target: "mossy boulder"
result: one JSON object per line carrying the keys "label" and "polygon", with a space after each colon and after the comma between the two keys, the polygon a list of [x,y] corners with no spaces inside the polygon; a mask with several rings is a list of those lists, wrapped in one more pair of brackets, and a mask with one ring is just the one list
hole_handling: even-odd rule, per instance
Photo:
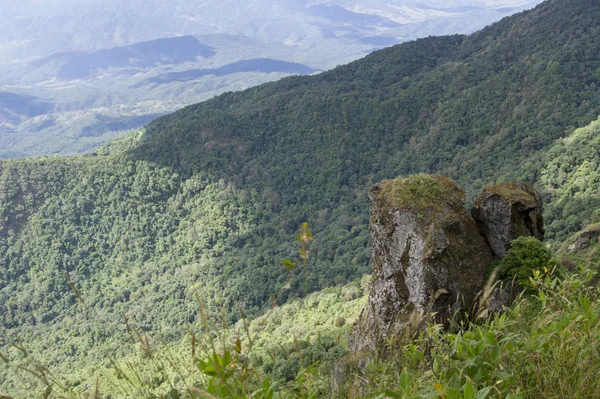
{"label": "mossy boulder", "polygon": [[590,225],[572,237],[565,243],[564,247],[563,252],[574,253],[584,250],[596,244],[600,243],[600,223],[596,223],[591,225]]}
{"label": "mossy boulder", "polygon": [[401,333],[406,327],[422,325],[428,315],[435,314],[436,322],[447,324],[454,315],[461,315],[473,309],[477,295],[483,287],[487,268],[493,260],[492,253],[471,217],[464,207],[465,193],[450,179],[442,176],[422,174],[405,178],[381,182],[370,190],[371,208],[372,259],[374,264],[372,286],[367,306],[363,311],[358,325],[351,337],[350,348],[355,351],[376,349],[386,338]]}
{"label": "mossy boulder", "polygon": [[505,256],[513,240],[521,236],[532,236],[542,241],[544,237],[544,232],[542,212],[542,202],[540,194],[531,186],[522,182],[504,184],[485,187],[475,201],[471,210],[471,214],[481,233],[486,239],[496,258],[501,258]]}
{"label": "mossy boulder", "polygon": [[[558,252],[561,262],[565,268],[573,271],[583,266],[587,269],[600,272],[600,227],[600,223],[595,223],[588,226],[581,231],[574,234],[563,243]],[[600,279],[600,273],[598,273],[592,280],[593,284],[597,284]]]}

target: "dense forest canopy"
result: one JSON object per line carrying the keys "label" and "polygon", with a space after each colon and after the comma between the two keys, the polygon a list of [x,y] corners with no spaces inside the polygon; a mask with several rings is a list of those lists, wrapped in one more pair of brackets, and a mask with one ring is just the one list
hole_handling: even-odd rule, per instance
{"label": "dense forest canopy", "polygon": [[[139,132],[111,143],[88,156],[0,161],[0,345],[17,336],[56,363],[82,362],[125,353],[129,348],[118,343],[124,313],[139,329],[171,340],[182,334],[181,326],[196,319],[196,308],[190,298],[196,288],[212,310],[225,309],[230,320],[237,320],[237,303],[250,315],[258,315],[288,279],[280,260],[298,258],[294,238],[300,222],[309,222],[314,232],[309,264],[300,268],[282,300],[303,296],[312,291],[354,280],[369,270],[368,188],[377,180],[419,172],[447,174],[464,187],[470,200],[486,184],[521,179],[545,189],[557,187],[546,199],[549,238],[560,238],[588,223],[598,202],[598,184],[582,182],[581,169],[597,167],[598,121],[579,131],[600,116],[600,4],[594,0],[549,0],[530,11],[515,15],[469,36],[430,37],[378,51],[360,60],[314,76],[289,78],[239,92],[226,94],[158,119]],[[80,290],[84,303],[79,303],[64,273]]]}

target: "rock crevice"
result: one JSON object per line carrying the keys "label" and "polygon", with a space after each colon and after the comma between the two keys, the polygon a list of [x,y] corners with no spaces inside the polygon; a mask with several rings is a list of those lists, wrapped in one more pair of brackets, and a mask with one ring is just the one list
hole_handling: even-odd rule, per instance
{"label": "rock crevice", "polygon": [[423,174],[379,183],[372,188],[369,194],[371,202],[371,221],[373,277],[368,303],[361,315],[359,323],[350,337],[350,349],[354,351],[378,349],[381,343],[409,327],[419,327],[431,316],[435,322],[448,326],[452,319],[474,312],[479,294],[484,286],[487,271],[494,258],[503,257],[514,238],[527,234],[543,239],[543,221],[541,217],[541,198],[533,188],[523,183],[510,183],[503,185],[486,187],[477,199],[470,215],[465,208],[465,193],[450,178]]}
{"label": "rock crevice", "polygon": [[481,233],[486,239],[496,258],[501,258],[505,256],[513,240],[520,236],[532,236],[543,241],[544,233],[542,211],[542,202],[540,194],[532,187],[522,182],[511,183],[485,187],[475,201],[471,213]]}

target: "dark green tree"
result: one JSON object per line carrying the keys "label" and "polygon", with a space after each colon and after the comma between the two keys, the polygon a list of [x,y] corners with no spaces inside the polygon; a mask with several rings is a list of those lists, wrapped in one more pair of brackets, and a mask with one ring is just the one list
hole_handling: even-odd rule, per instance
{"label": "dark green tree", "polygon": [[541,242],[533,237],[519,237],[512,242],[507,255],[501,260],[499,276],[502,280],[513,280],[526,290],[530,291],[534,289],[531,280],[536,270],[546,274],[559,276],[563,276],[563,270],[561,265],[553,256],[552,252]]}

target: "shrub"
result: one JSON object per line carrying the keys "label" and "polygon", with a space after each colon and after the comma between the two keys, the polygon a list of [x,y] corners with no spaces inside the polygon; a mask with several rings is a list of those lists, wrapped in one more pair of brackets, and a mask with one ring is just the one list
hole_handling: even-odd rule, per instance
{"label": "shrub", "polygon": [[507,255],[502,260],[500,263],[499,277],[504,280],[514,280],[523,288],[530,291],[534,289],[531,279],[536,271],[546,274],[560,276],[564,275],[562,267],[558,261],[553,256],[551,251],[540,241],[533,237],[519,237],[512,242]]}

